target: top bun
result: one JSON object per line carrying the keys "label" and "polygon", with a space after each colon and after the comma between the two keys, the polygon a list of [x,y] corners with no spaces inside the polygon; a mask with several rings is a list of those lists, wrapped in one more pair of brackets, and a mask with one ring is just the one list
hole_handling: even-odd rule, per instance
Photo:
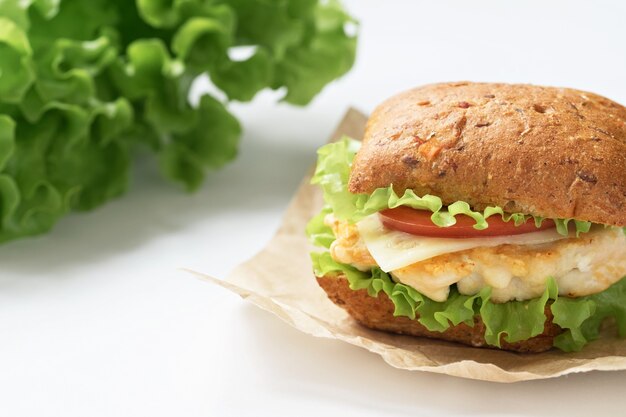
{"label": "top bun", "polygon": [[446,205],[459,200],[468,202],[477,211],[491,205],[501,206],[506,212],[518,212],[552,218],[569,218],[617,226],[626,226],[626,108],[602,96],[578,90],[527,85],[459,82],[422,86],[392,97],[375,109],[367,124],[362,146],[353,163],[349,187],[352,193],[371,193],[377,188],[392,185],[398,194],[412,188],[418,195],[431,194],[439,196]]}

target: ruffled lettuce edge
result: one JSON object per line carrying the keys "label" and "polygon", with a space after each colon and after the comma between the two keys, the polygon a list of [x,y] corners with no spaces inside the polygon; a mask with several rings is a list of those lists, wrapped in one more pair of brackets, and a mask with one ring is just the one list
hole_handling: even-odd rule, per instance
{"label": "ruffled lettuce edge", "polygon": [[[488,218],[494,215],[500,215],[505,222],[513,221],[516,226],[523,224],[529,219],[533,219],[538,228],[545,221],[543,217],[519,213],[506,213],[501,207],[493,206],[488,207],[482,212],[472,210],[469,204],[463,201],[457,201],[445,207],[442,201],[438,196],[430,195],[418,196],[411,190],[406,190],[402,196],[396,195],[392,185],[385,188],[379,188],[370,194],[353,194],[348,191],[348,184],[352,162],[361,145],[359,141],[344,136],[341,140],[322,146],[318,151],[318,161],[311,183],[319,185],[323,191],[325,201],[338,219],[345,220],[354,223],[369,215],[385,209],[406,206],[422,210],[428,210],[432,212],[431,219],[434,224],[441,227],[449,227],[456,223],[456,216],[462,214],[470,217],[475,221],[474,228],[481,231],[488,227]],[[574,224],[577,236],[590,230],[592,223],[587,221],[582,221],[570,219],[553,219],[558,232],[565,236],[569,235],[569,225]]]}
{"label": "ruffled lettuce edge", "polygon": [[495,303],[490,300],[491,288],[485,288],[475,295],[463,295],[453,286],[447,301],[437,302],[430,299],[409,286],[393,281],[389,275],[378,268],[363,272],[349,265],[339,263],[333,260],[329,252],[312,252],[311,256],[315,275],[319,277],[331,275],[337,276],[342,275],[347,279],[352,290],[366,290],[370,296],[377,297],[381,291],[395,304],[394,316],[402,316],[417,320],[430,331],[442,332],[461,323],[474,327],[474,317],[478,315],[486,327],[484,337],[487,344],[501,348],[501,342],[513,343],[529,339],[543,333],[546,321],[545,308],[549,308],[553,316],[553,322],[562,328],[563,332],[554,338],[554,346],[565,352],[579,351],[589,342],[598,338],[602,322],[610,316],[616,320],[618,336],[626,337],[626,277],[599,294],[576,298],[559,297],[557,283],[552,277],[546,280],[546,289],[540,297],[525,301],[511,301],[504,303]]}

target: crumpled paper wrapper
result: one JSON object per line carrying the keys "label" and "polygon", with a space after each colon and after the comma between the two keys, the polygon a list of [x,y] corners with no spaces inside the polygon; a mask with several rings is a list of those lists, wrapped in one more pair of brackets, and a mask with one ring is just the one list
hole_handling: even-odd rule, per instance
{"label": "crumpled paper wrapper", "polygon": [[[337,339],[379,354],[390,365],[400,369],[441,373],[460,377],[504,383],[557,377],[568,374],[596,370],[626,370],[626,341],[610,336],[590,344],[579,353],[564,353],[555,349],[541,354],[521,354],[489,349],[482,349],[441,341],[391,334],[370,330],[357,324],[346,312],[332,303],[314,279],[308,253],[313,249],[304,235],[305,223],[322,208],[321,190],[309,184],[310,175],[304,178],[285,214],[280,229],[266,247],[257,255],[234,270],[225,281],[195,272],[200,277],[230,290],[303,332],[314,336]],[[361,139],[367,116],[350,108],[331,140],[346,135]],[[609,334],[616,334],[610,329],[606,329]]]}

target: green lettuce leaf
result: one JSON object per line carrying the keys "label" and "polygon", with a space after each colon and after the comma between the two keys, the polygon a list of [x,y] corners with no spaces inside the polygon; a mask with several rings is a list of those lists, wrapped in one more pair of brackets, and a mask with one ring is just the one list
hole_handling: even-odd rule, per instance
{"label": "green lettuce leaf", "polygon": [[[478,230],[485,230],[488,226],[488,218],[494,215],[500,215],[504,221],[513,221],[516,226],[524,223],[532,217],[539,227],[544,218],[520,213],[505,213],[502,208],[494,206],[488,207],[482,212],[473,211],[467,202],[459,201],[455,202],[445,207],[439,197],[431,195],[418,196],[411,190],[406,190],[402,196],[398,196],[391,186],[377,189],[372,194],[353,194],[348,191],[348,185],[351,165],[355,155],[360,146],[360,142],[344,137],[339,141],[325,145],[318,150],[318,161],[311,183],[319,185],[323,189],[324,200],[338,219],[356,222],[369,215],[385,209],[406,206],[422,210],[432,211],[431,219],[434,224],[441,227],[448,227],[456,224],[456,215],[463,215],[471,217],[475,222],[473,227]],[[563,235],[568,236],[568,224],[573,221],[575,225],[576,235],[588,232],[591,226],[590,222],[579,221],[571,219],[554,219],[557,226],[557,231]]]}
{"label": "green lettuce leaf", "polygon": [[302,42],[298,45],[287,48],[283,57],[276,65],[274,85],[285,85],[288,91],[283,100],[289,103],[301,105],[308,103],[328,83],[346,73],[354,63],[356,47],[356,37],[346,36],[345,25],[357,23],[347,15],[336,0],[332,0],[327,2],[318,4],[314,11],[316,17],[315,21],[304,29]]}
{"label": "green lettuce leaf", "polygon": [[[249,101],[263,89],[284,89],[286,102],[305,105],[328,83],[348,72],[354,60],[356,39],[344,27],[354,22],[335,1],[307,0],[285,0],[270,2],[263,0],[0,0],[0,242],[45,232],[70,210],[90,210],[124,193],[128,187],[128,175],[136,148],[146,148],[154,154],[164,176],[190,190],[198,189],[209,171],[220,168],[235,157],[242,129],[225,102],[204,94],[197,103],[190,102],[190,89],[197,76],[207,75],[229,100]],[[241,60],[231,58],[233,48],[253,49],[251,57]]]}
{"label": "green lettuce leaf", "polygon": [[26,34],[22,28],[16,23],[5,17],[0,17],[0,102],[14,103],[19,102],[30,87],[35,78],[34,66],[32,60],[32,50]]}
{"label": "green lettuce leaf", "polygon": [[319,2],[310,0],[296,1],[235,0],[228,2],[239,18],[236,35],[240,44],[249,45],[253,39],[270,52],[273,57],[272,79],[271,83],[273,90],[285,87],[287,91],[283,100],[291,104],[302,105],[309,103],[314,96],[319,93],[326,84],[343,75],[352,67],[356,54],[356,37],[347,32],[346,26],[357,24],[341,7],[337,0]]}
{"label": "green lettuce leaf", "polygon": [[360,271],[351,266],[335,262],[329,252],[315,253],[311,254],[315,276],[334,275],[345,275],[352,290],[367,290],[370,296],[377,297],[381,291],[388,296],[395,306],[394,315],[416,319],[429,330],[441,332],[452,326],[464,323],[473,327],[475,315],[479,316],[485,324],[485,340],[490,345],[499,347],[502,340],[511,343],[528,339],[543,333],[546,318],[545,309],[548,305],[554,317],[553,321],[565,331],[555,338],[555,347],[565,351],[578,351],[590,341],[598,338],[600,326],[607,317],[616,319],[619,336],[626,337],[626,277],[603,292],[594,295],[572,299],[558,296],[558,289],[554,279],[548,279],[546,289],[541,297],[526,301],[511,301],[504,303],[493,303],[490,299],[490,288],[485,288],[474,296],[462,295],[453,286],[446,302],[435,302],[409,286],[393,281],[390,276],[377,267],[367,272]]}
{"label": "green lettuce leaf", "polygon": [[332,229],[324,223],[324,220],[327,215],[332,212],[331,207],[324,207],[321,212],[312,218],[308,223],[305,231],[309,239],[315,246],[319,246],[329,248],[332,243],[335,239]]}
{"label": "green lettuce leaf", "polygon": [[[221,103],[208,95],[204,95],[200,100],[200,104],[195,114],[198,121],[194,125],[193,130],[172,136],[171,142],[166,145],[160,156],[162,170],[167,177],[183,182],[192,191],[201,185],[206,169],[217,169],[236,156],[240,132],[240,127],[238,122],[224,107]],[[220,142],[214,139],[220,137]]]}

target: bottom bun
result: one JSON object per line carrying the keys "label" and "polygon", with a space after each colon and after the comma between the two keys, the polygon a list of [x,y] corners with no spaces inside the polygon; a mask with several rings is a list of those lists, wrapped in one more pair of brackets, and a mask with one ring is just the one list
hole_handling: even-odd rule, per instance
{"label": "bottom bun", "polygon": [[[317,281],[333,302],[344,309],[361,324],[369,328],[389,332],[438,339],[465,344],[475,347],[492,348],[499,349],[487,344],[484,338],[485,328],[480,316],[475,316],[473,328],[463,323],[449,328],[443,332],[430,331],[416,320],[405,317],[393,316],[394,305],[384,292],[380,292],[377,297],[370,297],[366,289],[358,290],[350,290],[348,280],[342,275],[332,276],[317,277]],[[550,308],[546,305],[545,314],[547,318],[543,333],[539,335],[526,340],[513,343],[509,343],[501,339],[501,345],[500,349],[518,352],[536,353],[546,351],[552,348],[555,335],[559,335],[563,330],[551,321],[553,317]]]}

